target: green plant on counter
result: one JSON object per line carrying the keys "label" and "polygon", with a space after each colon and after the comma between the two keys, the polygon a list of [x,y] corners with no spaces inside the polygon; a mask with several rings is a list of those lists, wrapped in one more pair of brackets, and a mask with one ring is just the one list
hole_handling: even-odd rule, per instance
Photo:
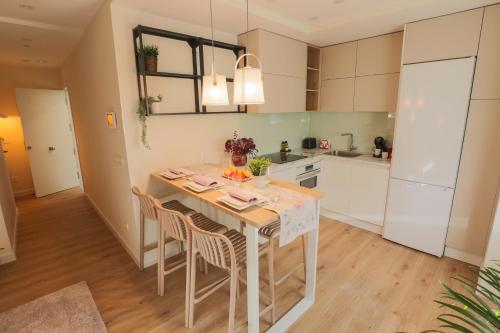
{"label": "green plant on counter", "polygon": [[157,57],[159,54],[159,49],[157,45],[152,44],[150,45],[144,45],[141,51],[139,48],[139,54],[145,56],[143,57],[150,56]]}
{"label": "green plant on counter", "polygon": [[[452,311],[440,315],[436,318],[442,323],[439,328],[446,328],[454,331],[466,333],[493,333],[500,332],[500,261],[495,261],[495,265],[481,269],[471,267],[479,279],[477,283],[468,278],[462,276],[452,278],[461,284],[465,292],[461,293],[451,288],[445,284],[442,284],[444,291],[440,299],[434,301],[442,307]],[[424,332],[443,332],[438,330],[428,330]]]}
{"label": "green plant on counter", "polygon": [[254,176],[259,176],[262,169],[263,169],[270,166],[272,162],[271,161],[270,159],[262,157],[258,157],[251,160],[248,165]]}

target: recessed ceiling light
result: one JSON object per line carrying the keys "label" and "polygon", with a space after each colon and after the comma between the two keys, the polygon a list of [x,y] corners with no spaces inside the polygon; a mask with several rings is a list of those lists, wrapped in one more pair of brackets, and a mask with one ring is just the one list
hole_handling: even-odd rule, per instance
{"label": "recessed ceiling light", "polygon": [[319,18],[315,16],[313,17],[309,17],[308,20],[312,22],[313,21],[317,21]]}
{"label": "recessed ceiling light", "polygon": [[22,9],[29,10],[34,10],[35,8],[34,6],[26,4],[21,3],[20,5],[19,3],[19,7]]}
{"label": "recessed ceiling light", "polygon": [[344,2],[344,0],[333,0],[333,3],[336,4],[340,4]]}

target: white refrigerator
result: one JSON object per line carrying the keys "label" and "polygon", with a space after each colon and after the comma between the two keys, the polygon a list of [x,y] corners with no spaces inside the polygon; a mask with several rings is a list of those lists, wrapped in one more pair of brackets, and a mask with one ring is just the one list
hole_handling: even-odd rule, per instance
{"label": "white refrigerator", "polygon": [[398,105],[389,188],[383,234],[383,238],[438,256],[443,256],[459,165],[469,105],[475,62],[475,57],[405,65],[402,69]]}

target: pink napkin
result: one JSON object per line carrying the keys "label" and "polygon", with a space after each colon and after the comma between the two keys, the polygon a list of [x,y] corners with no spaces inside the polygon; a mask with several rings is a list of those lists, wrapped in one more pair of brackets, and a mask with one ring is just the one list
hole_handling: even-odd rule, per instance
{"label": "pink napkin", "polygon": [[257,197],[254,195],[250,193],[242,191],[236,190],[230,190],[232,191],[228,191],[228,193],[230,196],[245,202],[257,201]]}
{"label": "pink napkin", "polygon": [[218,182],[212,178],[206,176],[200,175],[195,175],[191,177],[192,181],[200,185],[207,186],[209,186],[216,185]]}
{"label": "pink napkin", "polygon": [[174,174],[177,175],[183,174],[183,170],[180,168],[176,168],[170,167],[172,168],[168,168],[168,172],[169,171]]}

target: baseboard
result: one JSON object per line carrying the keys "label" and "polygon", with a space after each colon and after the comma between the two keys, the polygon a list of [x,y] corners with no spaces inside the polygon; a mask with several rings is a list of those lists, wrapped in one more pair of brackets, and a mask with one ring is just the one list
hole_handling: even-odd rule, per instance
{"label": "baseboard", "polygon": [[135,255],[133,251],[128,245],[125,241],[120,234],[110,222],[107,218],[99,208],[91,197],[85,191],[85,194],[91,204],[95,210],[101,218],[111,231],[115,237],[120,243],[125,250],[136,264],[138,267],[139,265],[139,258]]}
{"label": "baseboard", "polygon": [[15,261],[16,260],[16,256],[14,251],[12,250],[3,250],[5,251],[0,251],[0,265]]}
{"label": "baseboard", "polygon": [[320,214],[326,217],[346,224],[378,234],[382,235],[382,226],[380,226],[351,217],[341,214],[333,212],[327,210],[322,208]]}
{"label": "baseboard", "polygon": [[34,194],[34,190],[33,188],[29,188],[29,189],[22,190],[14,192],[14,196],[16,197],[27,196],[25,195],[30,195]]}
{"label": "baseboard", "polygon": [[481,266],[483,262],[483,258],[484,257],[473,254],[465,252],[461,250],[456,249],[446,246],[445,249],[444,256],[477,266]]}

